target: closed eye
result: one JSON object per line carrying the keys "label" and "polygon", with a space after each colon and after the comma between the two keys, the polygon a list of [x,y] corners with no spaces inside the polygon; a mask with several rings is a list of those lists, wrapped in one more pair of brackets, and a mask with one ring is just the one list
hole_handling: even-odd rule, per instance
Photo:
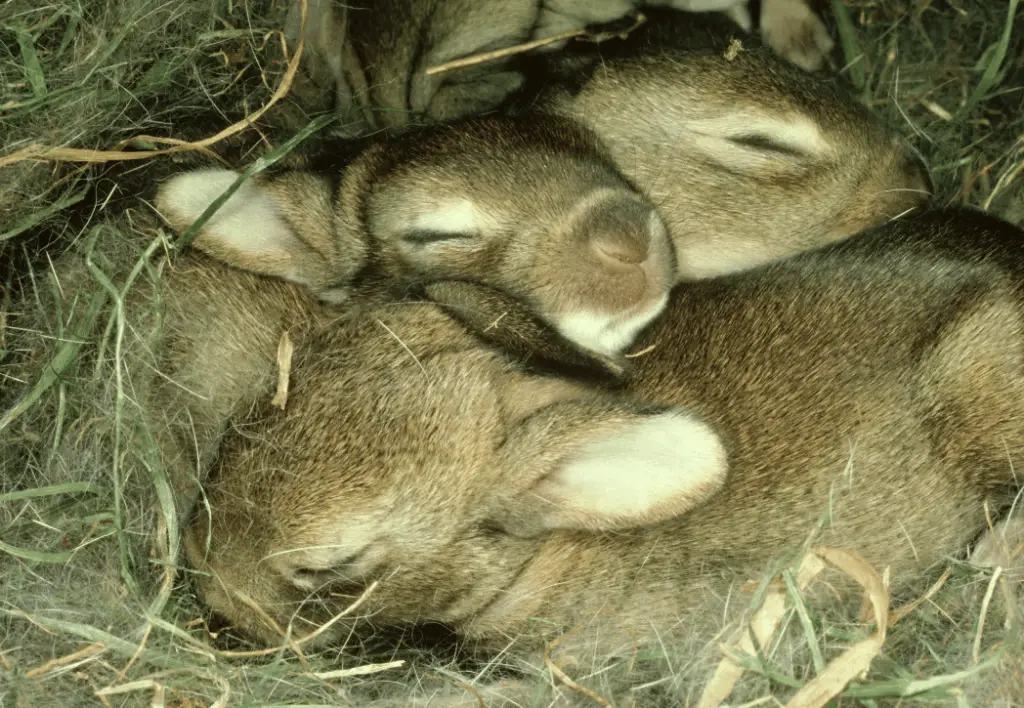
{"label": "closed eye", "polygon": [[477,239],[477,234],[461,232],[449,232],[429,230],[416,230],[403,233],[401,237],[403,241],[416,246],[426,246],[449,241],[470,242]]}
{"label": "closed eye", "polygon": [[695,136],[694,147],[702,150],[714,159],[741,170],[761,168],[768,161],[774,164],[784,162],[797,165],[835,157],[835,150],[814,120],[806,116],[790,115],[779,118],[771,118],[761,114],[741,111],[690,122],[685,127],[688,132]]}
{"label": "closed eye", "polygon": [[326,567],[316,567],[302,566],[293,568],[289,571],[292,581],[298,586],[313,590],[335,582],[353,582],[354,578],[349,576],[356,570],[354,566],[357,562],[366,557],[369,546],[347,557],[339,559],[333,559],[330,565]]}
{"label": "closed eye", "polygon": [[808,157],[805,153],[791,146],[779,143],[766,135],[760,134],[750,134],[729,137],[728,140],[733,143],[741,146],[751,148],[765,152],[772,152],[777,153],[791,157]]}

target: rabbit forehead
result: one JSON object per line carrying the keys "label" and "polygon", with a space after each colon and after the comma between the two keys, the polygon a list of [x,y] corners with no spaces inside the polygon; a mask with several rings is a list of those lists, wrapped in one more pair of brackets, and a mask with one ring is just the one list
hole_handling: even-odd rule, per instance
{"label": "rabbit forehead", "polygon": [[400,200],[397,194],[386,195],[378,201],[370,221],[374,230],[395,232],[412,231],[428,231],[446,233],[478,234],[514,227],[521,228],[525,223],[549,220],[568,225],[579,219],[597,205],[615,199],[647,203],[644,196],[622,185],[589,185],[584,188],[567,190],[561,194],[548,194],[544,200],[516,199],[512,194],[478,193],[461,193],[453,189],[450,194],[432,193],[424,189],[405,194]]}

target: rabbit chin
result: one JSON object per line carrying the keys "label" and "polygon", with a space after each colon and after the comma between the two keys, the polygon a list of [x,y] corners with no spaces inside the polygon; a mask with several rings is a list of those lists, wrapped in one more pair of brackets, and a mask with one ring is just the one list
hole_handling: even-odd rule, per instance
{"label": "rabbit chin", "polygon": [[560,334],[581,347],[609,356],[620,356],[633,342],[642,330],[662,312],[670,296],[666,293],[656,300],[638,310],[625,313],[611,314],[588,311],[578,311],[557,316],[553,322]]}

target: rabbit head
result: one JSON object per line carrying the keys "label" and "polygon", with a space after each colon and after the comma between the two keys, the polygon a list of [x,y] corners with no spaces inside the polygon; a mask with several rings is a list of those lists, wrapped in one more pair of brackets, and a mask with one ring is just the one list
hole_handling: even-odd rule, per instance
{"label": "rabbit head", "polygon": [[[601,57],[576,92],[554,84],[531,106],[580,120],[597,132],[619,166],[659,206],[675,245],[681,280],[713,277],[749,268],[842,239],[861,230],[899,217],[930,197],[930,184],[924,165],[902,138],[849,96],[834,80],[811,76],[764,50],[741,44],[730,50],[727,41],[715,38],[702,48],[679,46],[670,22],[638,30],[621,44],[610,43],[587,53]],[[577,59],[554,57],[551,63],[570,63]]]}
{"label": "rabbit head", "polygon": [[[675,278],[673,252],[661,218],[651,203],[622,177],[590,133],[568,120],[545,117],[485,118],[429,128],[374,142],[338,172],[289,171],[248,181],[205,224],[193,245],[229,263],[312,287],[325,299],[335,299],[357,275],[389,279],[406,286],[441,279],[461,279],[488,284],[522,300],[537,314],[579,345],[607,354],[617,354],[661,311]],[[174,228],[185,229],[239,176],[231,171],[209,170],[182,174],[163,185],[156,204]]]}
{"label": "rabbit head", "polygon": [[203,600],[244,629],[273,642],[294,615],[297,633],[306,633],[336,610],[334,596],[358,595],[373,578],[387,577],[365,606],[379,623],[402,623],[420,616],[457,624],[479,613],[523,570],[540,538],[556,531],[595,534],[663,521],[700,504],[721,487],[726,465],[721,441],[700,419],[679,408],[645,405],[593,393],[577,383],[516,372],[506,358],[487,348],[434,304],[401,303],[340,321],[310,341],[294,363],[287,412],[269,413],[266,445],[228,447],[214,471],[207,492],[213,514],[201,511],[188,536],[189,555],[195,566],[209,574],[198,579]]}

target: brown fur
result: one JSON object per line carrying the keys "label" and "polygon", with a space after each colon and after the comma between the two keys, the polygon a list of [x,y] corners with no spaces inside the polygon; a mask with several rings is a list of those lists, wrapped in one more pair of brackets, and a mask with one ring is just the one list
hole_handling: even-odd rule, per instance
{"label": "brown fur", "polygon": [[162,333],[154,360],[143,369],[148,375],[138,377],[142,390],[141,408],[147,413],[149,428],[155,435],[177,499],[177,507],[184,515],[191,509],[230,422],[246,415],[256,403],[272,393],[276,379],[276,353],[281,335],[286,331],[297,340],[319,320],[330,321],[331,315],[306,292],[284,283],[230,268],[199,254],[190,255],[164,264],[161,322]]}
{"label": "brown fur", "polygon": [[[380,0],[364,5],[323,0],[309,0],[304,66],[318,94],[332,97],[335,108],[344,116],[344,129],[357,134],[424,121],[435,122],[464,117],[493,109],[524,83],[524,76],[507,57],[428,76],[425,70],[451,61],[621,19],[642,4],[631,0],[497,0]],[[762,4],[762,34],[773,49],[807,70],[820,69],[833,44],[821,20],[807,7],[805,0],[770,0]],[[683,10],[699,9],[735,10],[730,15],[750,30],[745,0],[663,0],[651,3]],[[293,3],[285,29],[294,43],[298,40],[301,24],[300,4]],[[676,12],[683,22],[700,24],[702,16]],[[551,52],[565,45],[565,41],[544,45],[541,52]]]}
{"label": "brown fur", "polygon": [[[336,192],[327,176],[293,170],[248,184],[209,221],[193,245],[233,265],[305,284],[326,299],[335,299],[358,273],[394,280],[404,287],[431,280],[457,278],[490,284],[524,301],[545,319],[556,323],[581,313],[601,321],[610,329],[631,326],[634,332],[658,313],[674,280],[672,249],[656,209],[621,176],[589,132],[564,118],[479,118],[373,142],[342,170]],[[185,229],[236,175],[225,170],[182,174],[162,187],[157,205],[174,229]]]}
{"label": "brown fur", "polygon": [[[571,383],[557,396],[558,380],[517,372],[504,355],[479,340],[503,335],[469,331],[434,304],[396,304],[356,314],[306,341],[295,363],[288,411],[262,410],[245,436],[231,437],[208,492],[211,513],[202,510],[185,536],[202,597],[238,627],[272,644],[281,638],[251,607],[254,603],[278,624],[304,634],[342,609],[372,580],[380,583],[363,608],[379,627],[428,620],[448,622],[467,637],[507,649],[511,637],[525,648],[567,629],[599,658],[702,626],[704,615],[719,613],[732,585],[804,542],[827,514],[816,543],[853,547],[877,568],[891,568],[894,592],[920,572],[968,545],[986,527],[985,504],[997,514],[1012,500],[1024,449],[1024,318],[1022,312],[1024,234],[1010,225],[973,212],[934,212],[905,219],[835,246],[737,276],[679,287],[667,311],[638,344],[655,348],[635,360],[626,399]],[[565,466],[666,409],[669,405],[709,422],[726,446],[729,470],[724,488],[710,499],[659,523],[642,514],[604,534],[571,518],[545,523],[574,499],[558,500],[548,490]],[[682,467],[697,462],[682,438],[666,443]],[[621,469],[631,485],[642,486],[655,467],[631,470]]]}
{"label": "brown fur", "polygon": [[[369,140],[365,147],[334,146],[312,159],[319,171],[293,170],[255,179],[235,195],[204,227],[193,245],[232,265],[309,285],[327,300],[338,300],[354,277],[368,268],[404,284],[450,278],[486,283],[521,299],[578,343],[608,354],[618,353],[656,312],[671,283],[744,270],[838,240],[919,206],[928,193],[924,169],[899,137],[830,83],[811,77],[764,52],[750,51],[730,59],[717,49],[678,50],[663,36],[669,29],[638,35],[634,43],[605,57],[578,93],[552,88],[518,118],[481,118]],[[167,183],[157,203],[173,228],[186,228],[235,176],[223,171],[186,173]],[[453,237],[415,243],[416,222],[424,218]],[[470,205],[477,217],[468,239],[459,225],[458,204]],[[660,223],[648,222],[652,202],[657,204],[675,248],[669,249]],[[601,140],[564,118],[536,114],[536,108],[587,122]],[[552,73],[568,74],[568,58],[552,62]],[[278,229],[267,228],[268,213],[283,221]],[[356,152],[351,162],[337,156],[344,150]]]}
{"label": "brown fur", "polygon": [[[680,279],[691,280],[733,272],[838,240],[906,213],[931,195],[926,169],[899,136],[851,98],[832,80],[811,76],[757,48],[748,47],[734,56],[727,51],[728,38],[713,30],[681,47],[678,37],[688,32],[687,23],[670,15],[660,24],[639,32],[622,45],[599,45],[600,61],[577,93],[555,84],[531,106],[582,121],[598,134],[623,172],[642,188],[659,207],[676,246]],[[554,73],[569,73],[580,59],[556,57],[551,60]]]}

